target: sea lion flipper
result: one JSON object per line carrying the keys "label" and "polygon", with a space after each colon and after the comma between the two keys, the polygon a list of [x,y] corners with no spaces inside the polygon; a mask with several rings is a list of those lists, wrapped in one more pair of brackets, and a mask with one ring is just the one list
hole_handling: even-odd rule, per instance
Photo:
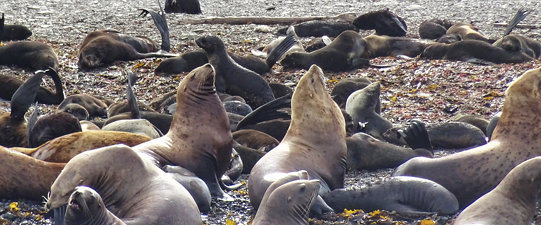
{"label": "sea lion flipper", "polygon": [[56,70],[51,67],[49,67],[47,71],[46,69],[45,75],[46,73],[53,81],[55,86],[55,90],[56,98],[53,102],[53,104],[59,104],[64,100],[65,96],[63,89],[62,82]]}
{"label": "sea lion flipper", "polygon": [[269,67],[269,68],[273,66],[290,48],[296,44],[297,40],[297,36],[296,34],[293,26],[290,26],[287,31],[286,34],[286,38],[275,48],[269,53],[266,62]]}
{"label": "sea lion flipper", "polygon": [[127,95],[128,104],[130,108],[131,116],[132,114],[132,119],[139,119],[141,118],[139,109],[135,94],[134,93],[132,89],[132,87],[137,79],[137,77],[135,73],[131,72],[128,75]]}
{"label": "sea lion flipper", "polygon": [[425,124],[419,120],[412,120],[407,124],[407,128],[404,131],[405,135],[405,139],[408,145],[413,149],[417,149],[421,148],[429,150],[432,150],[432,147]]}
{"label": "sea lion flipper", "polygon": [[516,27],[518,24],[519,23],[524,20],[527,15],[531,12],[522,8],[518,10],[512,19],[511,19],[507,25],[504,33],[503,36],[505,36],[511,33],[512,29]]}
{"label": "sea lion flipper", "polygon": [[20,121],[24,119],[24,115],[34,101],[37,95],[37,91],[42,81],[42,77],[44,76],[46,71],[40,71],[35,72],[37,73],[31,77],[16,90],[12,97],[11,102],[11,114],[10,116],[12,120],[18,120]]}
{"label": "sea lion flipper", "polygon": [[27,146],[31,146],[30,143],[30,134],[37,121],[38,117],[39,111],[37,107],[37,102],[33,104],[34,108],[34,110],[31,115],[29,119],[28,118],[26,133],[26,140]]}
{"label": "sea lion flipper", "polygon": [[248,125],[268,120],[276,119],[280,118],[291,119],[291,116],[285,112],[279,111],[279,109],[291,107],[291,101],[292,93],[286,95],[269,102],[259,107],[247,115],[239,122],[237,126],[237,131]]}
{"label": "sea lion flipper", "polygon": [[55,224],[59,224],[62,225],[64,224],[64,220],[65,214],[67,208],[67,204],[64,205],[60,207],[58,207],[53,210],[54,214],[54,218]]}
{"label": "sea lion flipper", "polygon": [[[150,14],[154,22],[160,33],[162,39],[161,46],[161,50],[166,51],[170,51],[170,44],[169,31],[167,23],[165,16],[165,13],[157,13],[149,10],[143,9],[138,9],[141,10],[140,17],[144,17],[149,14]],[[160,8],[161,10],[161,5]]]}

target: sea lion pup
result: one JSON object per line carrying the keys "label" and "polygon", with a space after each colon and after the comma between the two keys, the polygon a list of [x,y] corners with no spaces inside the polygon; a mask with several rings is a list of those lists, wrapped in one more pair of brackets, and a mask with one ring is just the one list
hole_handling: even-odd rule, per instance
{"label": "sea lion pup", "polygon": [[[347,30],[352,30],[358,32],[359,29],[351,23],[337,22],[313,21],[308,21],[294,25],[295,33],[300,37],[319,37],[323,36],[336,37],[343,32]],[[285,27],[278,30],[277,33],[279,35],[286,35],[287,29],[290,27]]]}
{"label": "sea lion pup", "polygon": [[[293,94],[291,105],[292,112],[290,125],[285,136],[278,146],[263,156],[252,169],[248,183],[250,202],[257,210],[265,193],[270,184],[291,171],[307,170],[310,178],[317,179],[321,182],[320,195],[333,189],[343,187],[346,164],[347,149],[345,141],[346,132],[344,119],[340,109],[332,99],[326,90],[324,83],[323,72],[318,66],[314,65],[309,70],[300,80]],[[311,210],[318,215],[330,209],[319,197]]]}
{"label": "sea lion pup", "polygon": [[64,225],[77,225],[81,224],[94,225],[100,224],[117,225],[125,225],[125,223],[107,209],[100,195],[90,187],[84,186],[77,186],[70,196],[68,201],[69,203],[66,210]]}
{"label": "sea lion pup", "polygon": [[346,102],[345,111],[351,116],[355,131],[362,131],[372,136],[381,140],[383,139],[382,134],[389,129],[392,128],[392,123],[378,114],[376,111],[376,107],[378,106],[380,93],[380,86],[379,82],[374,82],[362,89],[355,91],[348,97]]}
{"label": "sea lion pup", "polygon": [[320,187],[319,180],[294,180],[296,181],[291,181],[274,188],[269,187],[265,194],[264,199],[252,222],[253,225],[295,224],[308,224],[308,217],[309,211],[317,196]]}
{"label": "sea lion pup", "polygon": [[201,12],[200,5],[198,0],[166,0],[164,10],[168,13],[179,13],[196,14],[200,14]]}
{"label": "sea lion pup", "polygon": [[[57,72],[51,68],[45,70],[45,74],[51,77],[54,83],[55,87],[55,93],[46,88],[40,86],[37,90],[36,101],[43,104],[58,104],[62,102],[65,96],[63,91],[62,82],[59,77]],[[0,97],[7,100],[11,100],[12,96],[15,92],[24,82],[13,76],[7,75],[0,75]]]}
{"label": "sea lion pup", "polygon": [[[352,93],[356,91],[364,88],[371,83],[367,78],[361,78],[345,78],[336,83],[331,92],[331,96],[336,103],[342,108],[345,108],[346,103],[347,99]],[[376,105],[376,112],[380,114],[381,108],[380,104],[379,102],[377,107]]]}
{"label": "sea lion pup", "polygon": [[450,44],[438,43],[434,43],[425,48],[420,58],[433,59],[443,59],[457,61],[488,63],[494,63],[498,64],[503,63],[520,63],[533,60],[533,58],[521,52],[511,52],[501,48],[494,46],[487,42],[476,40],[466,40],[462,41],[456,42]]}
{"label": "sea lion pup", "polygon": [[515,52],[521,52],[535,59],[539,58],[541,54],[541,42],[521,35],[513,34],[509,34],[496,41],[493,45],[504,49],[508,51]]}
{"label": "sea lion pup", "polygon": [[366,48],[366,42],[357,32],[348,30],[343,32],[328,45],[320,49],[309,53],[305,52],[294,52],[286,54],[280,63],[284,68],[289,69],[293,68],[308,69],[311,65],[316,64],[324,70],[337,71],[335,72],[353,70],[368,65],[367,60],[360,59]]}
{"label": "sea lion pup", "polygon": [[241,66],[232,59],[227,53],[225,49],[225,46],[221,39],[215,36],[207,36],[196,39],[196,42],[198,46],[205,50],[210,63],[216,72],[216,89],[218,92],[227,93],[233,95],[238,95],[244,98],[250,106],[254,109],[274,99],[273,93],[268,84],[263,78],[256,73]]}
{"label": "sea lion pup", "polygon": [[56,70],[58,67],[58,60],[57,56],[53,50],[50,46],[44,43],[33,41],[18,41],[0,47],[0,65],[14,65],[20,67],[28,68],[34,70],[45,69],[52,68]]}
{"label": "sea lion pup", "polygon": [[1,175],[0,182],[0,198],[11,199],[19,199],[21,198],[42,201],[44,196],[46,196],[50,189],[50,186],[54,181],[66,163],[54,163],[42,161],[12,150],[0,146],[0,157],[1,161],[0,166]]}
{"label": "sea lion pup", "polygon": [[364,30],[368,30],[375,29],[377,35],[397,36],[405,36],[407,31],[407,25],[403,19],[392,12],[387,8],[387,9],[369,12],[359,16],[352,22],[357,28]]}
{"label": "sea lion pup", "polygon": [[401,175],[415,176],[430,179],[440,184],[456,195],[462,209],[482,195],[494,188],[513,167],[526,160],[541,154],[537,147],[541,144],[541,139],[537,138],[537,132],[541,126],[541,119],[538,115],[541,110],[540,95],[541,69],[534,69],[526,72],[511,83],[506,91],[502,114],[492,136],[492,140],[486,144],[475,148],[439,158],[430,159],[421,157],[413,158],[395,169],[394,176]]}
{"label": "sea lion pup", "polygon": [[425,39],[437,39],[441,37],[446,34],[447,30],[454,24],[451,22],[446,20],[436,19],[429,19],[431,20],[426,20],[421,23],[418,30],[420,38]]}
{"label": "sea lion pup", "polygon": [[22,25],[7,25],[5,24],[4,13],[2,13],[2,16],[0,20],[0,41],[1,41],[24,40],[32,35],[32,32],[26,27]]}
{"label": "sea lion pup", "polygon": [[69,104],[77,104],[83,107],[87,112],[89,118],[100,117],[107,117],[107,107],[108,107],[106,103],[100,99],[89,94],[82,93],[84,94],[79,94],[71,95],[67,97],[60,103],[58,107],[58,111],[66,111],[68,106],[71,108],[74,106],[69,106]]}
{"label": "sea lion pup", "polygon": [[230,163],[233,142],[227,116],[214,87],[214,70],[209,63],[190,72],[181,82],[177,90],[177,107],[168,133],[161,137],[134,147],[136,151],[145,154],[161,167],[165,165],[174,165],[183,167],[191,171],[207,183],[213,197],[230,197],[221,190],[219,180]]}
{"label": "sea lion pup", "polygon": [[433,43],[430,41],[417,39],[405,37],[398,37],[375,35],[370,35],[363,38],[365,42],[365,49],[362,53],[361,58],[369,59],[379,57],[394,56],[392,57],[402,56],[415,57],[422,53],[425,49],[428,46]]}
{"label": "sea lion pup", "polygon": [[442,186],[430,180],[415,177],[401,176],[397,176],[391,178],[385,182],[367,187],[364,187],[356,190],[338,189],[332,191],[322,196],[325,201],[337,212],[343,211],[345,209],[361,209],[365,211],[372,211],[380,209],[401,213],[416,214],[430,214],[435,213],[447,215],[455,213],[460,208],[456,197],[449,191]]}
{"label": "sea lion pup", "polygon": [[55,112],[40,117],[31,128],[30,122],[28,126],[29,131],[28,140],[28,147],[33,148],[37,147],[48,141],[64,135],[76,132],[81,132],[82,130],[81,126],[78,119],[70,113],[62,112]]}
{"label": "sea lion pup", "polygon": [[541,182],[541,157],[536,157],[521,163],[510,171],[503,179],[493,190],[482,196],[461,212],[454,222],[457,225],[466,224],[493,225],[516,224],[521,224],[525,225],[530,224],[535,213],[536,205],[536,200],[540,192]]}
{"label": "sea lion pup", "polygon": [[27,130],[27,125],[24,116],[37,95],[37,90],[41,84],[42,78],[46,72],[44,71],[38,71],[18,88],[13,95],[11,101],[11,112],[5,112],[0,115],[0,137],[0,145],[7,147],[21,147],[26,146]]}
{"label": "sea lion pup", "polygon": [[[127,224],[137,224],[155,225],[164,224],[202,224],[200,213],[194,200],[186,189],[180,184],[167,175],[150,160],[140,157],[137,152],[125,145],[113,145],[84,152],[76,156],[69,161],[51,187],[51,192],[46,204],[47,210],[61,211],[69,201],[69,197],[77,186],[84,185],[92,188],[100,194],[108,210]],[[64,215],[55,214],[55,221],[64,222]],[[118,162],[120,158],[124,159]]]}

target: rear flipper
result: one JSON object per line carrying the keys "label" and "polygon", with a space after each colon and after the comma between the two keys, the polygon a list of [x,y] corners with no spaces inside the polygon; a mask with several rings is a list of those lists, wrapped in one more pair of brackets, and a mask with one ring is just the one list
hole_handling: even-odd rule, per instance
{"label": "rear flipper", "polygon": [[20,121],[24,120],[24,116],[33,102],[34,102],[37,95],[37,91],[41,84],[43,76],[49,71],[45,71],[41,70],[36,72],[36,74],[31,77],[16,90],[12,97],[11,102],[11,112],[10,119],[16,121]]}
{"label": "rear flipper", "polygon": [[160,9],[160,13],[158,13],[144,9],[139,9],[142,11],[140,15],[141,17],[145,17],[148,14],[150,14],[154,22],[160,33],[162,39],[161,46],[161,50],[169,52],[170,50],[170,44],[169,31],[164,11],[163,10],[159,1],[158,2]]}
{"label": "rear flipper", "polygon": [[287,31],[286,36],[286,38],[275,48],[269,53],[266,62],[269,68],[271,68],[288,50],[297,43],[297,36],[296,34],[293,26],[290,26]]}
{"label": "rear flipper", "polygon": [[524,20],[527,15],[530,14],[530,11],[526,10],[521,8],[522,9],[519,9],[512,19],[508,23],[504,33],[503,36],[505,36],[511,33],[512,29],[516,27],[518,24],[519,23]]}

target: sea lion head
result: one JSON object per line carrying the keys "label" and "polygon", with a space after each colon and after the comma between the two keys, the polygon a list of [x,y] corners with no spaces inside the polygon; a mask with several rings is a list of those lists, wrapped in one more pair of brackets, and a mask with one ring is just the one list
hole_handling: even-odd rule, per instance
{"label": "sea lion head", "polygon": [[305,57],[301,52],[293,52],[284,56],[284,57],[280,62],[281,65],[285,68],[305,68],[303,61]]}
{"label": "sea lion head", "polygon": [[82,47],[79,57],[78,65],[80,69],[93,68],[101,66],[103,64],[102,59],[105,57],[102,50],[96,46],[85,46],[83,49]]}
{"label": "sea lion head", "polygon": [[69,201],[65,215],[65,221],[70,224],[82,224],[86,221],[90,220],[96,216],[100,216],[99,212],[102,212],[105,208],[104,202],[99,194],[91,188],[84,186],[77,186],[74,191],[70,196]]}
{"label": "sea lion head", "polygon": [[22,25],[5,25],[2,33],[4,36],[4,40],[22,40],[26,39],[32,35],[32,32],[26,27]]}
{"label": "sea lion head", "polygon": [[[193,92],[199,95],[212,95],[216,94],[216,91],[214,83],[215,81],[215,73],[213,68],[209,63],[199,67],[191,71],[182,81],[179,86],[177,93],[177,102],[179,102],[179,96],[186,96],[181,94],[184,92]],[[177,107],[183,107],[179,104],[177,104]],[[191,94],[187,96],[192,96]]]}
{"label": "sea lion head", "polygon": [[79,120],[88,120],[89,118],[89,114],[87,110],[82,106],[78,104],[74,103],[70,103],[61,108],[57,111],[61,112],[65,112],[71,114],[77,118]]}
{"label": "sea lion head", "polygon": [[421,55],[421,58],[434,59],[442,59],[447,53],[449,46],[448,44],[440,43],[434,43],[425,48],[425,49]]}
{"label": "sea lion head", "polygon": [[302,221],[308,221],[308,213],[312,205],[318,194],[320,187],[319,180],[295,180],[282,185],[272,191],[269,197],[268,201],[266,205],[270,205],[272,207],[284,207],[286,211],[285,213],[293,218],[298,219],[302,219]]}
{"label": "sea lion head", "polygon": [[211,54],[215,52],[220,49],[225,49],[224,43],[223,42],[219,37],[215,36],[204,36],[206,37],[201,37],[199,38],[195,41],[197,45],[203,49],[207,54]]}
{"label": "sea lion head", "polygon": [[541,112],[541,68],[529,70],[512,82],[509,86],[505,93],[505,97],[504,108],[500,121],[503,120],[504,114],[510,114],[505,111],[515,111],[517,110],[523,112],[524,110],[528,110],[533,111],[533,115],[538,116]]}

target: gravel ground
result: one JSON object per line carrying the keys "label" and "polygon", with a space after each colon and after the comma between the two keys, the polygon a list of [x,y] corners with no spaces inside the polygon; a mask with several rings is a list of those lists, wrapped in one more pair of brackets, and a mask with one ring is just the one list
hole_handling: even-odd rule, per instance
{"label": "gravel ground", "polygon": [[[86,72],[77,72],[78,47],[86,33],[99,29],[112,28],[131,35],[144,35],[159,41],[160,37],[150,18],[138,18],[138,8],[157,9],[157,2],[149,0],[119,0],[113,1],[91,0],[84,1],[76,0],[3,0],[0,11],[6,13],[6,24],[26,24],[34,33],[30,39],[50,43],[60,58],[60,74],[65,82],[66,94],[88,93],[119,101],[123,100],[126,77],[124,71],[135,70],[140,78],[135,88],[139,99],[147,103],[161,94],[175,89],[179,81],[185,74],[169,77],[155,77],[153,71],[162,59],[149,59],[130,62],[119,62],[109,67]],[[180,25],[183,19],[192,18],[239,16],[297,17],[310,16],[332,16],[347,12],[362,13],[387,8],[404,18],[409,27],[408,36],[417,37],[417,27],[424,20],[434,18],[448,19],[452,21],[471,21],[488,37],[498,37],[505,28],[494,26],[495,22],[505,22],[520,8],[534,10],[540,8],[541,1],[481,1],[392,0],[386,1],[377,0],[321,1],[291,0],[263,1],[203,0],[201,4],[203,15],[171,14],[167,15],[173,52],[183,52],[196,48],[194,39],[204,34],[220,35],[229,49],[242,54],[249,54],[250,50],[263,46],[275,37],[274,33],[279,26],[270,26],[270,33],[255,32],[256,25]],[[343,77],[365,77],[382,83],[383,115],[395,123],[400,123],[412,118],[420,118],[429,122],[446,121],[457,113],[474,113],[488,118],[501,109],[505,89],[510,81],[528,69],[540,67],[539,61],[513,65],[507,64],[491,66],[482,66],[459,62],[431,61],[412,59],[380,58],[373,61],[377,63],[393,63],[397,65],[383,69],[369,68],[340,73],[327,73],[329,88]],[[449,223],[454,216],[413,216],[384,212],[372,214],[357,212],[327,215],[323,218],[310,220],[310,224],[422,224],[429,224],[424,219],[440,224]],[[208,224],[246,224],[250,219],[252,211],[247,198],[246,186],[240,190],[228,192],[238,199],[232,202],[214,202],[212,212],[202,217]],[[52,224],[50,218],[40,207],[42,203],[5,199],[0,201],[0,224]],[[356,187],[383,181],[389,176],[391,169],[385,170],[348,172],[346,181],[347,187]],[[265,78],[272,82],[296,82],[305,71],[285,71],[279,66],[275,66],[273,72]],[[30,73],[24,70],[0,66],[0,73],[26,78]],[[515,29],[514,32],[541,40],[540,29]],[[535,25],[541,19],[537,11],[533,11],[522,23]],[[38,105],[42,114],[55,109],[50,106]],[[0,102],[0,110],[7,110],[10,103]]]}

